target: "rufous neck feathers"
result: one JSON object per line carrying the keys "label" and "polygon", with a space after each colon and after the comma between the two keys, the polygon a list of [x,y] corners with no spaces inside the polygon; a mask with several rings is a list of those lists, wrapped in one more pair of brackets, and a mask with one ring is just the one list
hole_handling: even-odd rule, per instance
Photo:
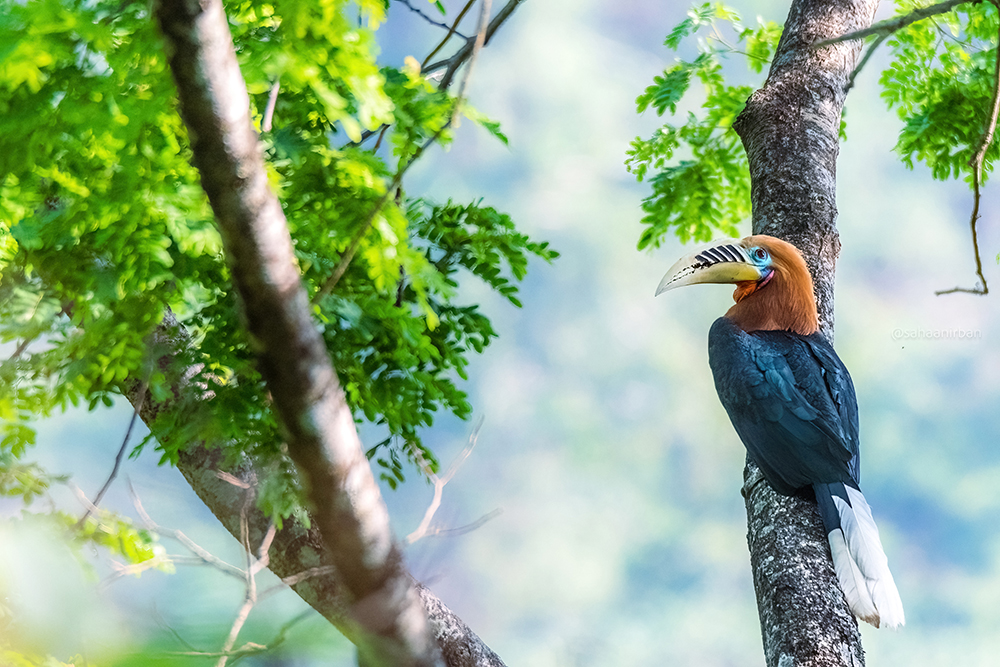
{"label": "rufous neck feathers", "polygon": [[745,240],[746,247],[760,246],[765,248],[771,256],[773,273],[768,281],[739,283],[733,297],[737,302],[725,315],[744,331],[771,330],[791,331],[803,335],[810,335],[819,330],[817,310],[811,276],[803,258],[795,246],[776,238],[764,236],[752,236]]}

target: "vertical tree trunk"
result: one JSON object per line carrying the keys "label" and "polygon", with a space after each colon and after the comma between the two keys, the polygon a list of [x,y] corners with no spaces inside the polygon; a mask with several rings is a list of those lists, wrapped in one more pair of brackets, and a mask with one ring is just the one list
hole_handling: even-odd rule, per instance
{"label": "vertical tree trunk", "polygon": [[[742,140],[748,156],[752,182],[753,232],[783,238],[801,249],[813,276],[822,331],[833,340],[835,263],[841,249],[836,224],[836,160],[839,150],[839,130],[847,80],[860,55],[860,40],[814,49],[810,45],[870,26],[878,0],[794,0],[765,85],[752,95],[734,126]],[[743,491],[748,513],[748,536],[766,660],[768,667],[864,665],[864,656],[856,620],[848,608],[834,574],[829,548],[814,501],[778,496],[764,480],[759,470],[748,460]]]}

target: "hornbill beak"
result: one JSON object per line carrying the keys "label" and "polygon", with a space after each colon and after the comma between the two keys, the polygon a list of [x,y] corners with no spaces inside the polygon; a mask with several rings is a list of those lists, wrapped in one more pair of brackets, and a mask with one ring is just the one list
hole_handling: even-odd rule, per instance
{"label": "hornbill beak", "polygon": [[656,295],[678,287],[701,283],[737,283],[749,281],[758,281],[765,277],[765,273],[755,264],[739,239],[721,239],[679,259],[668,271],[659,284]]}

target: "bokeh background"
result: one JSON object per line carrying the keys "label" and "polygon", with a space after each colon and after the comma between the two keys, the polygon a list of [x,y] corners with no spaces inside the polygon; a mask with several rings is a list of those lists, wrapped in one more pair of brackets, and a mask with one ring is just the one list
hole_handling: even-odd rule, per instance
{"label": "bokeh background", "polygon": [[[411,568],[512,666],[656,665],[745,666],[763,664],[740,494],[744,451],[715,395],[705,349],[708,327],[731,304],[730,287],[704,286],[652,298],[662,273],[685,249],[674,241],[653,252],[637,252],[641,200],[648,191],[622,167],[628,142],[659,125],[654,113],[636,116],[633,99],[676,57],[662,46],[664,35],[688,10],[685,2],[531,0],[523,5],[479,58],[468,92],[475,106],[503,123],[509,149],[466,121],[449,151],[434,150],[407,174],[408,193],[467,201],[482,197],[563,253],[554,265],[533,265],[518,310],[474,284],[463,288],[466,300],[481,303],[501,335],[471,367],[468,389],[477,415],[485,419],[475,451],[445,490],[438,525],[459,527],[499,508],[501,516],[460,537],[424,539],[406,549]],[[862,486],[872,506],[907,613],[907,626],[896,632],[861,627],[869,665],[994,665],[1000,652],[1000,468],[1000,303],[997,296],[934,296],[934,290],[975,284],[968,224],[971,196],[964,182],[936,183],[922,166],[908,172],[892,153],[899,122],[879,99],[877,79],[889,56],[885,50],[870,61],[849,98],[839,172],[839,224],[843,248],[837,276],[836,344],[856,383],[862,419]],[[208,568],[180,566],[173,576],[153,571],[96,589],[92,583],[109,572],[99,558],[89,574],[46,535],[21,528],[0,536],[0,577],[46,649],[64,659],[77,653],[110,663],[116,653],[148,649],[176,651],[219,648],[243,598],[241,584]],[[230,562],[241,562],[240,548],[192,494],[177,471],[157,465],[157,454],[150,450],[128,463],[103,504],[134,515],[124,483],[127,476],[158,523],[180,530]],[[73,412],[39,424],[39,446],[29,455],[52,471],[68,473],[92,497],[107,475],[131,414],[128,405],[105,410]],[[353,665],[353,649],[315,615],[293,626],[283,646],[249,665]],[[389,24],[380,32],[383,55],[392,64],[425,53],[440,32],[394,2]],[[287,590],[255,609],[239,640],[266,643],[305,606]],[[398,536],[416,528],[431,497],[431,487],[412,473],[400,491],[384,490]],[[987,278],[1000,290],[1000,197],[989,183],[979,232]],[[425,438],[446,466],[466,444],[472,425],[443,418]],[[732,2],[745,19],[785,20],[786,1]],[[58,489],[41,502],[79,511],[69,491]],[[730,76],[755,81],[735,55],[726,68]],[[962,338],[933,338],[942,331],[971,333]],[[4,516],[21,511],[9,501],[0,501]],[[163,541],[169,553],[186,553],[177,543]]]}

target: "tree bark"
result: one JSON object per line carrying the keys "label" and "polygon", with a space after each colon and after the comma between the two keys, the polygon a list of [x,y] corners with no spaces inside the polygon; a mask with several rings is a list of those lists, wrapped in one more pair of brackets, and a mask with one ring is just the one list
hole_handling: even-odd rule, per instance
{"label": "tree bark", "polygon": [[[181,444],[177,467],[199,497],[238,541],[241,536],[241,514],[247,506],[244,490],[220,478],[219,473],[227,473],[251,486],[267,472],[258,469],[254,461],[247,459],[236,465],[227,465],[221,443],[211,442],[173,443],[170,434],[157,423],[157,418],[172,411],[178,402],[186,402],[202,391],[187,380],[192,374],[177,361],[178,353],[189,345],[189,337],[169,311],[150,341],[150,349],[155,351],[154,365],[168,377],[172,396],[160,402],[147,392],[143,401],[142,380],[133,377],[124,393],[132,404],[140,406],[140,416],[158,440],[168,448]],[[311,527],[307,528],[294,517],[290,517],[276,534],[270,550],[268,568],[287,583],[300,597],[328,620],[350,640],[357,644],[357,625],[351,621],[351,602],[328,549],[317,529],[317,522],[310,517]],[[504,667],[502,660],[457,616],[427,589],[417,584],[417,590],[436,642],[448,667]],[[247,519],[250,544],[258,544],[269,527],[269,519],[251,503]]]}
{"label": "tree bark", "polygon": [[[216,218],[250,338],[277,417],[283,428],[288,452],[297,467],[319,536],[339,577],[341,596],[349,601],[342,622],[350,627],[347,633],[357,645],[361,664],[431,667],[442,663],[415,584],[408,574],[390,529],[388,513],[358,438],[353,416],[312,316],[308,295],[301,281],[282,207],[269,186],[258,138],[250,117],[249,97],[238,65],[222,0],[160,0],[153,5],[166,45],[169,64],[178,92],[180,112],[189,131],[194,161]],[[299,545],[299,549],[315,552],[315,545]]]}
{"label": "tree bark", "polygon": [[[836,225],[836,161],[839,150],[839,128],[848,79],[862,51],[859,39],[814,49],[810,45],[868,27],[873,20],[878,0],[794,0],[765,85],[751,96],[734,126],[742,140],[748,157],[752,183],[753,233],[782,237],[802,251],[813,277],[822,332],[834,340],[834,277],[840,243]],[[848,608],[835,576],[828,544],[814,502],[776,494],[749,460],[743,489],[748,515],[748,536],[766,660],[768,667],[861,665],[865,664],[857,622]]]}

